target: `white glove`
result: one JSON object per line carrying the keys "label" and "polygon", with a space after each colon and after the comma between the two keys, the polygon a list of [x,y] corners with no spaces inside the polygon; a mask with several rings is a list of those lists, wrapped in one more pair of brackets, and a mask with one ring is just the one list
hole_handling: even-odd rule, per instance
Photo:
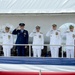
{"label": "white glove", "polygon": [[20,26],[19,25],[16,29],[16,30],[20,30]]}
{"label": "white glove", "polygon": [[33,32],[36,32],[36,29],[33,29]]}

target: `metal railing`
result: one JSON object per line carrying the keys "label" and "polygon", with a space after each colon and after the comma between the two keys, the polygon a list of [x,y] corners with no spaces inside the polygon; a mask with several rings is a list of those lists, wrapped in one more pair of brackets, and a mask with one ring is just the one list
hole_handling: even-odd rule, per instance
{"label": "metal railing", "polygon": [[[46,47],[55,46],[62,46],[60,47],[69,46],[74,46],[75,48],[75,45],[52,45],[48,44],[38,45],[34,44],[36,45],[32,44],[0,44],[1,45],[10,46],[14,45],[12,46],[29,46],[29,57],[31,57],[31,46],[48,46]],[[63,57],[63,49],[62,51],[62,59]]]}
{"label": "metal railing", "polygon": [[[14,45],[12,46],[29,46],[29,57],[31,57],[31,46],[48,46],[46,47],[55,46],[63,46],[61,47],[67,46],[71,46],[75,47],[75,45],[51,45],[49,44],[39,45],[27,44],[0,44],[1,45],[10,46]],[[43,73],[41,69],[37,69],[39,75],[43,75],[41,74]],[[62,59],[63,57],[63,49],[62,51]],[[34,70],[35,70],[35,69],[34,68]]]}

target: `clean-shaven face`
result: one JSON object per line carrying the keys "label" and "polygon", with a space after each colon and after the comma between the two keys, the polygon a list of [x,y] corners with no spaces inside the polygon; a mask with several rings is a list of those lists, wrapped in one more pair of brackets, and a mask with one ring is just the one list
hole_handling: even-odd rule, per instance
{"label": "clean-shaven face", "polygon": [[22,31],[25,27],[24,26],[20,26],[20,28]]}
{"label": "clean-shaven face", "polygon": [[53,30],[56,30],[58,28],[55,26],[54,25]]}
{"label": "clean-shaven face", "polygon": [[70,32],[71,30],[73,33],[74,28],[70,28]]}
{"label": "clean-shaven face", "polygon": [[36,31],[39,32],[40,32],[40,28],[36,28]]}
{"label": "clean-shaven face", "polygon": [[9,32],[10,29],[5,29],[5,32]]}

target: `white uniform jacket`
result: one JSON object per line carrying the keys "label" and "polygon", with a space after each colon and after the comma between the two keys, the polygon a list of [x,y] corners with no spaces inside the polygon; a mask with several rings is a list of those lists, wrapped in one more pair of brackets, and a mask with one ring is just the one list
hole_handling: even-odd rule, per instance
{"label": "white uniform jacket", "polygon": [[[3,44],[13,44],[13,35],[10,33],[2,33]],[[3,45],[4,48],[12,48],[14,46],[12,45]]]}
{"label": "white uniform jacket", "polygon": [[[75,35],[75,32],[67,31],[64,33],[64,35],[66,38],[66,45],[74,45],[74,41],[75,37],[72,36]],[[66,46],[66,49],[74,49],[74,46]]]}
{"label": "white uniform jacket", "polygon": [[[32,37],[33,37],[33,45],[44,45],[44,38],[43,33],[39,32],[31,32],[29,36]],[[45,48],[43,47],[45,46],[32,46],[32,48],[41,49]]]}
{"label": "white uniform jacket", "polygon": [[[46,36],[49,37],[50,37],[50,45],[61,45],[61,35],[59,30],[51,30],[47,32]],[[61,46],[49,46],[51,47],[55,47],[59,48]]]}

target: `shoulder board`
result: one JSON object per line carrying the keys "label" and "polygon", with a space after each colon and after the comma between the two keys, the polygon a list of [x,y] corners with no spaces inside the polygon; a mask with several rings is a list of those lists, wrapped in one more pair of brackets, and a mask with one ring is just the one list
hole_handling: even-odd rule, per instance
{"label": "shoulder board", "polygon": [[49,30],[52,31],[54,30]]}
{"label": "shoulder board", "polygon": [[4,31],[1,33],[6,33]]}
{"label": "shoulder board", "polygon": [[42,32],[39,33],[44,34]]}
{"label": "shoulder board", "polygon": [[32,32],[35,33],[37,32]]}
{"label": "shoulder board", "polygon": [[13,34],[11,32],[8,33]]}
{"label": "shoulder board", "polygon": [[51,33],[53,30],[50,30]]}
{"label": "shoulder board", "polygon": [[27,32],[29,31],[25,30],[23,30]]}

